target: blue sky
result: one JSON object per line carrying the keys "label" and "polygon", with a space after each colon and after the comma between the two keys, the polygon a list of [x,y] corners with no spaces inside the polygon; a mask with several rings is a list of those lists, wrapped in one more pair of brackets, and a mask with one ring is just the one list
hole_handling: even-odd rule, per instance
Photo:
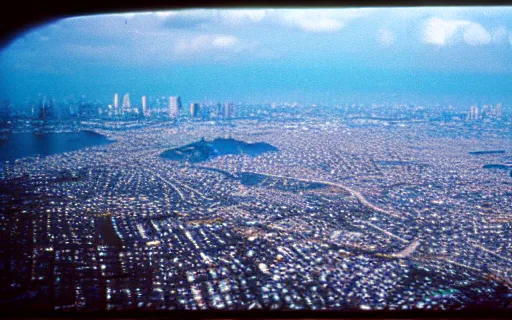
{"label": "blue sky", "polygon": [[333,103],[365,97],[422,97],[433,101],[444,98],[475,101],[508,98],[512,84],[512,8],[402,8],[330,9],[271,9],[195,10],[90,16],[66,19],[40,27],[19,37],[0,52],[0,98],[21,101],[40,93],[59,98],[71,95],[107,100],[115,93],[129,92],[136,99],[142,95],[168,96],[179,95],[186,101],[200,100],[269,101],[298,101],[316,103]]}

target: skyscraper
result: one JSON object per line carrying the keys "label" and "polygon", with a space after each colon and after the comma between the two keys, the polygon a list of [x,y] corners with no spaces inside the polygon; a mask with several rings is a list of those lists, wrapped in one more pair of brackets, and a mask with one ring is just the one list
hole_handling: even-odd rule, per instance
{"label": "skyscraper", "polygon": [[229,118],[233,117],[234,111],[234,104],[231,102],[227,102],[225,105],[225,109],[224,114],[225,118]]}
{"label": "skyscraper", "polygon": [[199,104],[197,103],[190,103],[190,114],[191,118],[194,118],[198,116],[199,112]]}
{"label": "skyscraper", "polygon": [[45,121],[47,120],[48,112],[47,103],[47,99],[45,95],[42,99],[42,100],[39,107],[39,119]]}
{"label": "skyscraper", "polygon": [[480,111],[480,118],[483,119],[487,117],[489,110],[489,106],[487,105],[483,105]]}
{"label": "skyscraper", "polygon": [[116,93],[114,96],[114,102],[113,106],[116,110],[119,106],[119,95]]}
{"label": "skyscraper", "polygon": [[142,96],[142,113],[144,117],[145,117],[149,116],[147,106],[147,98],[146,96]]}
{"label": "skyscraper", "polygon": [[180,111],[182,107],[181,98],[178,96],[170,96],[168,106],[169,104],[169,114],[170,118],[176,118],[179,114]]}
{"label": "skyscraper", "polygon": [[129,93],[127,93],[123,96],[123,100],[122,105],[123,110],[128,109],[132,108],[131,107],[129,95]]}

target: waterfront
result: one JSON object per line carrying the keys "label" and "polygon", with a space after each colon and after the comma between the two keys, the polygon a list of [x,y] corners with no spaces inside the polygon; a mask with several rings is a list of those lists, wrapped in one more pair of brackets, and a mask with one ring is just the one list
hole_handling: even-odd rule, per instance
{"label": "waterfront", "polygon": [[15,133],[8,135],[6,140],[0,141],[0,161],[12,161],[25,157],[44,156],[73,151],[89,147],[106,145],[112,142],[105,136],[89,131],[82,131],[78,132],[52,133],[37,134],[35,133]]}

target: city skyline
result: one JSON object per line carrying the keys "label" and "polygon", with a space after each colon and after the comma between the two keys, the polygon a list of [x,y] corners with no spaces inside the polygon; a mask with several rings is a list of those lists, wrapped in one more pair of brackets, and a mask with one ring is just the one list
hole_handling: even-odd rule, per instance
{"label": "city skyline", "polygon": [[398,103],[391,101],[379,104],[351,103],[346,102],[334,105],[310,104],[301,104],[296,102],[248,103],[228,101],[223,103],[218,101],[189,102],[189,107],[184,110],[181,96],[165,96],[155,97],[144,95],[140,96],[140,102],[131,103],[130,93],[124,93],[122,106],[119,106],[119,93],[114,93],[112,99],[112,105],[98,100],[90,101],[83,94],[80,102],[73,97],[60,100],[40,94],[36,100],[28,100],[23,104],[15,105],[5,100],[0,106],[0,115],[2,120],[17,119],[35,119],[59,121],[64,121],[73,119],[116,120],[129,119],[133,120],[152,119],[159,121],[174,120],[186,118],[207,120],[236,117],[249,118],[257,118],[263,110],[270,111],[276,108],[289,111],[304,112],[308,109],[325,116],[330,114],[345,115],[347,111],[356,113],[368,108],[372,113],[364,113],[364,117],[378,117],[377,114],[383,115],[387,113],[386,108],[394,109],[396,119],[405,118],[420,120],[421,118],[426,119],[427,115],[430,120],[440,119],[447,122],[453,117],[459,120],[481,120],[492,118],[500,120],[504,113],[506,118],[510,110],[500,101],[485,101],[470,104],[464,103],[451,104],[447,105],[440,103],[431,104],[411,103]]}

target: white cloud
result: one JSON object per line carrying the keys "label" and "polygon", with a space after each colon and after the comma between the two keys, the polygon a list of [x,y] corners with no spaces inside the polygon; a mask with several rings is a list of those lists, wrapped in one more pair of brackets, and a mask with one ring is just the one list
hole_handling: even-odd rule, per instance
{"label": "white cloud", "polygon": [[206,52],[213,49],[223,49],[234,48],[239,41],[236,37],[229,35],[200,35],[192,38],[182,39],[178,41],[176,47],[176,53],[181,54],[197,53],[202,51]]}
{"label": "white cloud", "polygon": [[396,39],[394,33],[389,30],[385,29],[379,29],[377,33],[377,41],[380,45],[385,47],[389,47],[393,45]]}
{"label": "white cloud", "polygon": [[441,46],[452,44],[462,40],[469,45],[474,46],[486,45],[490,43],[492,39],[491,34],[480,24],[467,20],[448,20],[435,17],[430,19],[425,23],[423,31],[423,42],[429,44],[433,44]]}
{"label": "white cloud", "polygon": [[431,19],[425,24],[423,32],[423,41],[426,43],[440,45],[446,45],[454,36],[460,29],[466,26],[472,22],[464,20],[446,20],[436,17]]}
{"label": "white cloud", "polygon": [[214,47],[223,48],[231,47],[235,45],[238,41],[239,40],[235,37],[230,35],[228,36],[218,36],[213,39],[212,43]]}
{"label": "white cloud", "polygon": [[482,26],[481,25],[476,23],[472,23],[465,31],[463,36],[466,43],[473,46],[477,46],[486,45],[490,43],[492,38],[490,33]]}
{"label": "white cloud", "polygon": [[333,32],[341,30],[348,21],[364,17],[375,11],[375,9],[310,9],[306,10],[300,9],[248,9],[244,10],[236,9],[221,9],[215,10],[200,9],[196,10],[155,12],[154,14],[161,18],[166,20],[166,25],[171,28],[179,28],[183,29],[200,27],[203,28],[209,28],[221,26],[233,26],[262,23],[268,26],[283,25],[300,29],[309,32]]}
{"label": "white cloud", "polygon": [[332,16],[332,11],[322,10],[307,11],[299,10],[287,10],[281,12],[284,23],[291,26],[297,27],[305,31],[312,32],[335,32],[340,30],[345,25],[342,21]]}

